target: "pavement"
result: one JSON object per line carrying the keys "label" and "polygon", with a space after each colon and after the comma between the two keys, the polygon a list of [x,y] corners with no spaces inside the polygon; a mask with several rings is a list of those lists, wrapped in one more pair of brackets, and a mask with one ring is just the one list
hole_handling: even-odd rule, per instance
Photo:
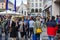
{"label": "pavement", "polygon": [[[46,30],[46,28],[42,28],[43,31],[40,36],[40,40],[48,40],[48,36]],[[5,38],[5,34],[4,33],[2,34],[3,38],[2,39],[4,40]],[[9,40],[11,40],[10,36],[8,39]],[[21,38],[20,35],[19,37]],[[30,40],[29,38],[28,40]]]}
{"label": "pavement", "polygon": [[42,28],[43,31],[41,35],[42,39],[43,40],[48,40],[47,29],[48,28]]}

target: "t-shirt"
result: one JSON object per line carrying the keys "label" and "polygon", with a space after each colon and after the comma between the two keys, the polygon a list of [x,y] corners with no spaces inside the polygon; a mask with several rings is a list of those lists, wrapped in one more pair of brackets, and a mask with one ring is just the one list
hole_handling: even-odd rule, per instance
{"label": "t-shirt", "polygon": [[34,22],[35,21],[31,20],[29,22],[29,28],[30,28],[34,27]]}

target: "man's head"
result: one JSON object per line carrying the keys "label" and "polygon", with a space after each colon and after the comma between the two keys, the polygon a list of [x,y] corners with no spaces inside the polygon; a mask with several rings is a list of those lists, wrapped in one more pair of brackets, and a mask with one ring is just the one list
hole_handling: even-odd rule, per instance
{"label": "man's head", "polygon": [[55,17],[53,15],[51,19],[54,20],[55,20]]}

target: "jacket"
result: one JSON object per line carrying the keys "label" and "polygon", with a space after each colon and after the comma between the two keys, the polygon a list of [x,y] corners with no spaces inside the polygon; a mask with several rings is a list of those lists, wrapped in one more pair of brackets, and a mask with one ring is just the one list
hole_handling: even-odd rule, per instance
{"label": "jacket", "polygon": [[41,29],[41,25],[40,21],[35,21],[34,26],[34,32],[36,35],[36,31],[37,27],[40,27]]}
{"label": "jacket", "polygon": [[58,26],[54,27],[48,26],[47,28],[47,32],[48,36],[56,36],[57,30],[58,30]]}
{"label": "jacket", "polygon": [[50,20],[50,21],[46,23],[47,27],[47,34],[50,36],[55,36],[58,29],[58,25],[57,27],[56,22],[55,20]]}

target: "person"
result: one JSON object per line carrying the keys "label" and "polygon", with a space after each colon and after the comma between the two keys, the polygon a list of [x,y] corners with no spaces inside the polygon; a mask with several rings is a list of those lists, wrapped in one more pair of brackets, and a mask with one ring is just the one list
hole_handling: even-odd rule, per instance
{"label": "person", "polygon": [[11,28],[10,37],[13,39],[11,40],[16,40],[16,39],[18,35],[18,30],[20,26],[17,18],[14,18],[14,21],[12,21]]}
{"label": "person", "polygon": [[9,29],[10,23],[9,15],[6,15],[4,21],[3,19],[3,23],[2,23],[4,28],[5,34],[5,40],[8,40]]}
{"label": "person", "polygon": [[48,40],[55,40],[54,37],[56,36],[57,28],[58,30],[56,23],[55,18],[56,17],[52,16],[51,20],[46,23],[47,27],[47,28]]}
{"label": "person", "polygon": [[58,23],[58,29],[59,27],[58,32],[59,34],[60,32],[60,16],[59,14],[57,25]]}
{"label": "person", "polygon": [[28,33],[29,27],[29,22],[28,17],[27,15],[24,21],[24,26],[26,30],[24,31],[26,32],[25,39],[27,40],[29,32]]}
{"label": "person", "polygon": [[57,22],[58,28],[57,35],[59,40],[60,38],[60,16],[59,14]]}
{"label": "person", "polygon": [[41,28],[41,23],[39,18],[37,17],[35,22],[34,33],[37,37],[37,40],[40,40],[40,33],[36,33],[36,29],[39,28]]}
{"label": "person", "polygon": [[41,26],[42,27],[44,27],[44,18],[42,17],[40,18]]}
{"label": "person", "polygon": [[22,40],[24,40],[24,36],[26,35],[24,24],[24,20],[22,19],[19,24],[20,24],[20,31]]}
{"label": "person", "polygon": [[50,21],[50,17],[47,17],[46,20],[46,22]]}
{"label": "person", "polygon": [[58,20],[59,16],[57,14],[56,18],[56,22],[58,25]]}
{"label": "person", "polygon": [[34,23],[35,23],[32,16],[31,18],[30,16],[29,27],[30,38],[34,32],[33,31],[34,27]]}
{"label": "person", "polygon": [[0,40],[2,40],[2,28],[3,30],[2,22],[2,18],[0,18]]}

